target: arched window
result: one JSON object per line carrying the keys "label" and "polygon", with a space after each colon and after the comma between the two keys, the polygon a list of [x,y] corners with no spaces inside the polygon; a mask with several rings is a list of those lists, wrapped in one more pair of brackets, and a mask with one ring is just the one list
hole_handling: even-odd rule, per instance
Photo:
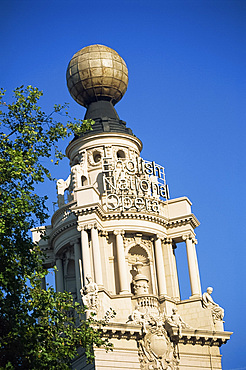
{"label": "arched window", "polygon": [[83,174],[81,178],[81,183],[82,187],[88,185],[88,180]]}
{"label": "arched window", "polygon": [[117,153],[117,158],[120,159],[124,159],[125,157],[125,152],[122,150],[118,150]]}

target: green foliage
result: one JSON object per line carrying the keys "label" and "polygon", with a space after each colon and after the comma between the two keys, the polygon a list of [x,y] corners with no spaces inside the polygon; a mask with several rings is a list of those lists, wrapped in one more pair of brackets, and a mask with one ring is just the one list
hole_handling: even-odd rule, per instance
{"label": "green foliage", "polygon": [[[44,223],[48,215],[45,203],[47,197],[40,197],[35,192],[35,185],[44,182],[45,178],[51,179],[51,174],[44,164],[46,159],[54,155],[58,164],[63,155],[58,148],[58,141],[67,137],[73,133],[80,134],[91,128],[94,121],[70,120],[67,109],[67,105],[54,105],[54,111],[49,115],[45,114],[38,105],[42,92],[32,86],[21,87],[14,90],[14,101],[8,105],[4,100],[5,92],[1,89],[0,96],[0,123],[1,127],[0,138],[0,286],[0,369],[68,369],[70,361],[77,353],[77,349],[80,345],[85,349],[88,359],[93,361],[93,345],[110,348],[110,343],[102,337],[100,328],[105,322],[99,322],[91,318],[87,320],[79,320],[83,315],[82,307],[73,301],[72,296],[68,293],[56,293],[51,286],[46,291],[41,289],[40,282],[47,272],[42,267],[42,254],[38,246],[33,244],[30,234],[31,228]],[[54,119],[54,114],[62,114],[69,119],[66,125]]]}

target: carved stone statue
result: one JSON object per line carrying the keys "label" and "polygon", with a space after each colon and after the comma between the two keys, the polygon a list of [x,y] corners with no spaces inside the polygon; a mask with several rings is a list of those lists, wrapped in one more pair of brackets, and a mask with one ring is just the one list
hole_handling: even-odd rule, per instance
{"label": "carved stone statue", "polygon": [[206,292],[202,294],[202,304],[203,308],[208,309],[210,309],[212,314],[213,319],[216,320],[222,321],[224,316],[224,309],[214,302],[213,298],[211,296],[213,289],[212,287],[208,287]]}
{"label": "carved stone statue", "polygon": [[145,319],[145,315],[139,311],[138,307],[136,304],[135,309],[132,313],[130,318],[132,319],[130,321],[136,322],[135,323],[142,326],[143,333],[145,333],[147,332],[146,328],[147,320]]}
{"label": "carved stone statue", "polygon": [[141,268],[143,267],[143,263],[139,261],[138,257],[136,260],[136,262],[134,265],[135,268],[137,273],[134,279],[133,280],[133,284],[134,294],[137,295],[145,294],[148,295],[149,293],[148,288],[149,290],[149,286],[148,284],[149,280],[146,276],[141,273]]}
{"label": "carved stone statue", "polygon": [[98,307],[98,288],[97,284],[93,282],[91,276],[87,275],[86,278],[88,282],[83,289],[81,289],[82,300],[87,309],[93,311],[97,311]]}
{"label": "carved stone statue", "polygon": [[56,186],[57,184],[57,189],[58,203],[58,207],[60,207],[65,204],[64,194],[65,190],[69,189],[71,180],[71,176],[69,174],[69,178],[68,176],[67,180],[60,179],[58,180]]}
{"label": "carved stone statue", "polygon": [[180,338],[182,335],[182,328],[186,328],[191,329],[191,327],[187,324],[186,324],[178,313],[178,312],[177,308],[173,308],[172,311],[172,315],[168,318],[166,320],[167,324],[168,324],[172,327],[177,327],[178,329],[178,334]]}

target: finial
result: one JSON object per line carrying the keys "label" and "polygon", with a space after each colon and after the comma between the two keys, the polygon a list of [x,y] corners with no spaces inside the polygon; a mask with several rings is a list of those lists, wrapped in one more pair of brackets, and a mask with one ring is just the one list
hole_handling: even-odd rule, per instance
{"label": "finial", "polygon": [[88,46],[80,50],[74,55],[69,63],[66,74],[68,90],[75,101],[79,104],[87,108],[90,103],[103,100],[105,101],[109,101],[114,105],[121,99],[127,90],[128,80],[128,70],[125,62],[116,51],[106,46],[97,44]]}

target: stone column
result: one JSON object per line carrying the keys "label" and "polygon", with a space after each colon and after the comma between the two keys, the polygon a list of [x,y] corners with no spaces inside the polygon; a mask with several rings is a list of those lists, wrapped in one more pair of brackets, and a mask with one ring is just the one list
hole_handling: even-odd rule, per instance
{"label": "stone column", "polygon": [[112,291],[112,290],[109,286],[109,281],[113,279],[111,275],[110,274],[111,271],[109,265],[109,260],[108,245],[107,241],[108,237],[108,232],[104,230],[101,230],[98,232],[99,236],[99,237],[101,248],[102,269],[103,281],[103,285],[107,290]]}
{"label": "stone column", "polygon": [[99,240],[98,231],[95,225],[91,228],[92,247],[93,255],[94,271],[95,277],[95,281],[99,286],[103,286],[102,270],[101,259],[100,249]]}
{"label": "stone column", "polygon": [[56,265],[57,269],[55,273],[56,287],[56,291],[59,292],[64,292],[64,281],[63,266],[62,259],[58,258],[56,260]]}
{"label": "stone column", "polygon": [[157,289],[156,274],[154,272],[153,262],[151,259],[150,264],[151,280],[152,284],[153,294],[155,295],[159,294],[157,293]]}
{"label": "stone column", "polygon": [[180,298],[180,292],[178,276],[177,265],[176,257],[175,253],[175,249],[178,247],[174,244],[172,244],[172,251],[173,267],[173,272],[175,284],[175,288],[174,290],[175,294],[175,298],[181,299]]}
{"label": "stone column", "polygon": [[80,273],[79,264],[79,260],[81,259],[81,255],[79,239],[75,239],[69,244],[73,245],[74,250],[75,266],[76,285],[77,299],[78,301],[81,297],[80,290],[82,288],[81,285]]}
{"label": "stone column", "polygon": [[84,227],[83,227],[78,231],[81,231],[81,240],[82,256],[83,274],[83,280],[85,285],[86,283],[86,277],[87,275],[92,277],[91,263],[90,256],[89,245],[88,238],[88,234]]}
{"label": "stone column", "polygon": [[120,285],[120,294],[130,293],[129,292],[129,286],[127,276],[127,272],[126,265],[124,248],[123,239],[124,231],[122,230],[118,230],[113,232],[116,236],[116,240],[117,258],[119,275]]}
{"label": "stone column", "polygon": [[161,240],[159,235],[157,235],[155,241],[155,258],[156,262],[157,278],[159,295],[162,296],[164,295],[165,296],[167,295],[167,291],[165,274],[164,267],[164,262],[162,250],[162,245]]}
{"label": "stone column", "polygon": [[166,268],[168,272],[169,285],[168,286],[170,290],[171,297],[175,298],[180,299],[180,296],[178,279],[176,261],[171,238],[166,238],[164,241],[164,255],[166,258],[166,264],[167,264]]}
{"label": "stone column", "polygon": [[195,241],[191,234],[189,235],[183,236],[183,241],[184,239],[186,243],[187,257],[188,265],[190,281],[191,289],[191,297],[197,296],[201,297],[201,291],[200,278],[198,266],[196,250],[195,245]]}

